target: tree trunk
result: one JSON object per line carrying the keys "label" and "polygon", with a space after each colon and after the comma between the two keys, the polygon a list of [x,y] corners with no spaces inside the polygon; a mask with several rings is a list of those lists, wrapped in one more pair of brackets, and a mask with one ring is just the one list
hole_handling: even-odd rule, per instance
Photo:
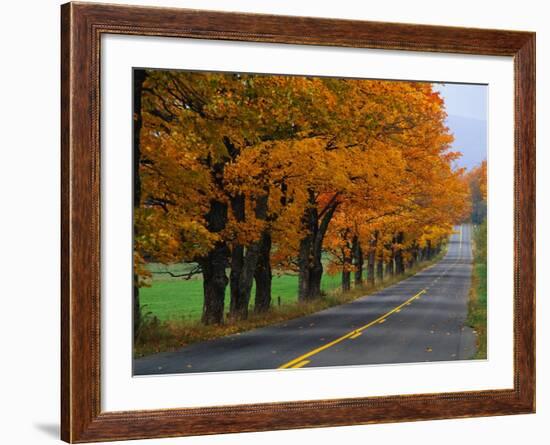
{"label": "tree trunk", "polygon": [[224,308],[225,290],[228,283],[228,279],[225,272],[228,251],[227,246],[223,243],[216,243],[213,249],[200,261],[203,277],[204,300],[202,318],[202,323],[206,325],[219,324],[223,323]]}
{"label": "tree trunk", "polygon": [[303,223],[306,230],[306,236],[300,241],[298,262],[299,267],[298,290],[298,297],[299,301],[306,301],[312,298],[312,292],[311,288],[314,271],[313,271],[316,260],[314,257],[314,249],[313,244],[318,231],[318,213],[313,190],[308,190],[309,196],[308,206],[305,211],[303,218]]}
{"label": "tree trunk", "polygon": [[363,286],[363,274],[364,258],[362,248],[357,236],[354,236],[353,241],[353,250],[355,271],[354,280],[355,287],[359,287]]}
{"label": "tree trunk", "polygon": [[[226,268],[228,264],[229,248],[225,242],[219,240],[207,255],[198,259],[203,275],[204,300],[203,305],[202,322],[207,325],[214,324],[222,324],[223,322],[225,295],[225,290],[229,280],[226,275]],[[210,208],[205,217],[208,230],[213,233],[217,233],[221,231],[225,228],[228,217],[228,209],[226,204],[216,200],[210,201]],[[224,165],[221,161],[212,166],[212,173],[217,180],[222,180]]]}
{"label": "tree trunk", "polygon": [[349,291],[351,288],[351,272],[353,257],[353,251],[349,249],[349,242],[346,242],[346,248],[342,250],[343,259],[342,278],[342,291],[345,292]]}
{"label": "tree trunk", "polygon": [[[241,274],[244,264],[244,245],[236,244],[232,246],[231,255],[230,289],[230,306],[229,310],[230,318],[237,318],[236,315],[243,303],[240,300],[239,283]],[[243,222],[245,218],[245,197],[243,194],[239,194],[231,198],[231,210],[236,221]]]}
{"label": "tree trunk", "polygon": [[231,251],[231,261],[230,284],[230,312],[232,312],[236,309],[238,297],[238,285],[240,273],[242,269],[244,261],[244,247],[241,245],[234,245]]}
{"label": "tree trunk", "polygon": [[371,287],[375,285],[375,253],[374,251],[370,251],[368,255],[367,264],[367,279],[368,283]]}
{"label": "tree trunk", "polygon": [[[145,70],[135,70],[133,80],[134,93],[133,110],[134,119],[133,132],[133,179],[134,183],[133,198],[133,203],[134,213],[140,207],[141,197],[140,163],[141,161],[140,136],[142,125],[142,93],[143,87],[147,74]],[[137,339],[141,325],[141,316],[138,281],[138,276],[134,272],[133,279],[133,335],[134,341]],[[134,241],[137,237],[138,233],[135,223],[133,229]]]}
{"label": "tree trunk", "polygon": [[403,258],[402,248],[401,246],[404,240],[403,237],[403,232],[399,232],[399,233],[396,238],[396,242],[400,245],[399,246],[396,250],[395,255],[395,264],[396,274],[401,275],[399,274],[403,274],[405,270]]}
{"label": "tree trunk", "polygon": [[267,312],[270,308],[271,302],[271,295],[272,273],[270,261],[270,254],[272,241],[270,233],[265,230],[262,236],[258,260],[254,277],[255,277],[256,287],[254,311],[257,313]]}
{"label": "tree trunk", "polygon": [[314,254],[314,259],[313,264],[310,271],[309,278],[310,278],[308,299],[311,300],[321,297],[321,285],[323,270],[323,266],[321,260],[321,256],[320,251],[318,255]]}
{"label": "tree trunk", "polygon": [[383,259],[381,258],[379,258],[377,262],[377,279],[381,282],[383,281],[384,277],[384,270]]}
{"label": "tree trunk", "polygon": [[[249,244],[246,248],[244,255],[241,253],[242,262],[239,258],[235,262],[236,269],[231,271],[232,281],[232,290],[231,288],[232,301],[230,313],[230,317],[235,320],[243,320],[248,318],[248,309],[254,277],[257,266],[262,241],[262,237],[259,239]],[[268,196],[264,195],[256,199],[255,213],[256,219],[265,220],[267,216],[267,208]],[[244,197],[243,199],[242,218],[244,221]]]}
{"label": "tree trunk", "polygon": [[427,243],[425,249],[426,254],[425,256],[427,260],[431,260],[432,256],[431,241],[429,240],[427,240]]}
{"label": "tree trunk", "polygon": [[377,232],[375,232],[374,237],[370,241],[369,251],[367,261],[367,279],[370,286],[375,286],[375,260],[376,252],[377,236]]}
{"label": "tree trunk", "polygon": [[314,192],[310,189],[309,194],[309,205],[305,212],[303,219],[307,234],[300,243],[299,256],[299,290],[298,295],[299,301],[306,301],[318,298],[321,294],[321,283],[323,271],[322,258],[322,244],[327,230],[338,204],[336,200],[328,205],[321,217],[318,213],[314,196]]}
{"label": "tree trunk", "polygon": [[388,260],[386,267],[387,274],[390,276],[393,276],[394,274],[394,260],[392,254]]}
{"label": "tree trunk", "polygon": [[311,235],[307,235],[305,238],[300,241],[298,260],[299,273],[298,280],[298,301],[306,301],[309,295],[310,273],[310,260],[309,256],[311,251]]}
{"label": "tree trunk", "polygon": [[410,258],[408,262],[408,265],[409,269],[413,268],[417,260],[417,249],[418,251],[416,244],[413,244],[409,251],[410,253]]}
{"label": "tree trunk", "polygon": [[389,251],[389,257],[386,262],[385,269],[387,275],[391,277],[395,274],[396,270],[395,252],[394,245],[396,241],[395,237],[394,237],[391,242],[392,243],[389,243],[384,246],[385,250]]}
{"label": "tree trunk", "polygon": [[344,267],[342,271],[342,291],[345,292],[350,291],[351,287],[351,272]]}
{"label": "tree trunk", "polygon": [[323,271],[323,267],[321,259],[321,250],[315,247],[315,244],[309,236],[301,241],[299,253],[299,276],[298,283],[299,291],[298,293],[299,301],[308,301],[318,298],[321,294],[321,283]]}

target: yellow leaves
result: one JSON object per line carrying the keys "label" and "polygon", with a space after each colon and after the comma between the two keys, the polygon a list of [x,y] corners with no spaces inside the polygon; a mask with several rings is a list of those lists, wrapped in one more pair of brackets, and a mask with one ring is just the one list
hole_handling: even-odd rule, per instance
{"label": "yellow leaves", "polygon": [[134,218],[137,234],[135,241],[135,251],[144,252],[161,262],[168,263],[178,262],[183,260],[192,261],[198,256],[205,255],[220,236],[209,231],[202,219],[191,219],[187,214],[175,211],[169,212],[153,207],[139,209],[135,214]]}
{"label": "yellow leaves", "polygon": [[487,200],[487,162],[485,159],[481,164],[479,168],[479,180],[478,178],[479,188],[482,196],[485,201]]}
{"label": "yellow leaves", "polygon": [[257,204],[256,200],[249,197],[245,197],[245,208],[244,213],[245,217],[245,221],[239,221],[238,217],[231,211],[229,212],[227,225],[221,235],[224,239],[228,240],[231,245],[238,245],[247,246],[254,242],[258,241],[263,231],[267,227],[267,222],[263,219],[258,218],[255,214],[255,208]]}
{"label": "yellow leaves", "polygon": [[[136,250],[166,262],[192,259],[204,254],[217,242],[246,245],[257,240],[264,229],[272,234],[274,248],[273,263],[291,266],[305,232],[303,217],[312,195],[319,214],[331,199],[337,199],[338,209],[329,227],[325,248],[348,256],[351,237],[356,234],[367,245],[376,230],[380,235],[380,243],[392,246],[393,235],[398,231],[407,233],[402,247],[414,242],[424,243],[446,236],[453,222],[466,213],[467,188],[461,175],[452,171],[450,164],[458,154],[448,151],[452,138],[444,124],[445,115],[442,99],[429,83],[304,77],[149,70],[143,98],[141,143],[142,158],[139,172],[141,183],[141,207],[136,214]],[[228,207],[224,230],[213,233],[204,220],[214,201]],[[229,203],[237,194],[245,198],[245,217],[241,220],[232,213]],[[268,195],[267,218],[257,218],[253,207],[259,197]]]}

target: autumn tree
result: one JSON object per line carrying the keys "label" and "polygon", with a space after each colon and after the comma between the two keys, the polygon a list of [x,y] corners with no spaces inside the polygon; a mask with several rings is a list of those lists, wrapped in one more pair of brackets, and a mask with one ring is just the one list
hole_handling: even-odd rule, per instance
{"label": "autumn tree", "polygon": [[463,182],[449,165],[457,155],[449,151],[451,137],[444,125],[443,101],[428,83],[150,70],[135,71],[135,100],[134,143],[136,182],[134,187],[136,276],[147,274],[143,265],[149,258],[164,263],[186,262],[196,265],[182,277],[201,273],[204,293],[203,324],[223,323],[226,287],[230,287],[229,315],[234,320],[248,317],[252,285],[256,281],[255,311],[262,312],[270,308],[272,269],[293,270],[298,274],[298,299],[303,302],[320,297],[323,271],[322,253],[327,250],[340,259],[345,290],[351,286],[351,272],[358,286],[363,280],[363,268],[366,261],[368,281],[374,278],[374,260],[389,261],[400,271],[431,242],[439,242],[463,211]]}
{"label": "autumn tree", "polygon": [[481,224],[486,217],[487,211],[487,163],[485,159],[481,164],[473,168],[466,174],[465,179],[467,181],[470,191],[472,211],[471,215],[471,219],[474,224]]}
{"label": "autumn tree", "polygon": [[[466,210],[467,193],[462,180],[462,171],[453,171],[450,164],[459,154],[449,151],[449,145],[452,139],[444,125],[445,115],[441,98],[426,85],[399,85],[404,91],[396,90],[390,95],[394,100],[385,111],[396,122],[390,125],[387,118],[371,143],[364,148],[366,154],[352,160],[354,184],[340,199],[341,217],[336,219],[334,229],[330,231],[333,238],[329,242],[329,248],[343,270],[343,289],[349,288],[349,273],[354,270],[361,278],[362,268],[362,246],[367,246],[368,279],[373,285],[375,260],[379,277],[386,271],[390,273],[404,273],[406,264],[411,265],[427,242],[438,242],[452,232],[452,224],[458,222]],[[419,228],[425,227],[427,232],[432,226],[445,228],[439,239],[427,239]],[[366,162],[363,173],[358,171],[362,160]],[[396,103],[394,97],[403,98],[403,104]],[[390,113],[398,105],[399,112]]]}
{"label": "autumn tree", "polygon": [[[266,270],[265,253],[259,249],[270,244],[262,230],[267,224],[269,192],[272,182],[257,188],[253,182],[266,172],[254,164],[252,171],[247,170],[246,151],[267,151],[270,141],[297,141],[314,138],[321,127],[333,125],[326,105],[332,101],[321,80],[302,77],[233,75],[162,71],[149,71],[144,90],[143,125],[141,136],[143,149],[140,164],[140,173],[147,192],[141,199],[143,205],[137,216],[137,226],[142,228],[143,236],[136,238],[136,250],[151,252],[155,257],[170,261],[192,261],[198,263],[203,279],[205,296],[203,323],[220,323],[223,319],[225,287],[231,283],[231,314],[236,318],[246,318],[252,282],[260,257]],[[226,170],[240,168],[247,173],[247,181],[242,181],[237,173],[226,178]],[[226,275],[227,266],[231,267],[230,280]]]}

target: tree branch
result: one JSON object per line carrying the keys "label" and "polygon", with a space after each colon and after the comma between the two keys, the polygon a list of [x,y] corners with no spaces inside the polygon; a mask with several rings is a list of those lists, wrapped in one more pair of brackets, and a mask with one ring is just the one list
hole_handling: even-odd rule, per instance
{"label": "tree branch", "polygon": [[167,274],[175,278],[183,278],[186,280],[188,280],[193,276],[197,274],[202,273],[202,268],[198,264],[195,268],[188,272],[180,274],[177,274],[167,270],[165,271],[155,271],[151,273],[154,274]]}

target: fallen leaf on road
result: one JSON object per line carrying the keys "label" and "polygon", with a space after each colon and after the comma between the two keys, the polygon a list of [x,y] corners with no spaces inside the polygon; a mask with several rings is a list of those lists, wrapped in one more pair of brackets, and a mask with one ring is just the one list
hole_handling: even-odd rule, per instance
{"label": "fallen leaf on road", "polygon": [[426,352],[432,352],[432,348],[431,347],[427,347],[426,350]]}

